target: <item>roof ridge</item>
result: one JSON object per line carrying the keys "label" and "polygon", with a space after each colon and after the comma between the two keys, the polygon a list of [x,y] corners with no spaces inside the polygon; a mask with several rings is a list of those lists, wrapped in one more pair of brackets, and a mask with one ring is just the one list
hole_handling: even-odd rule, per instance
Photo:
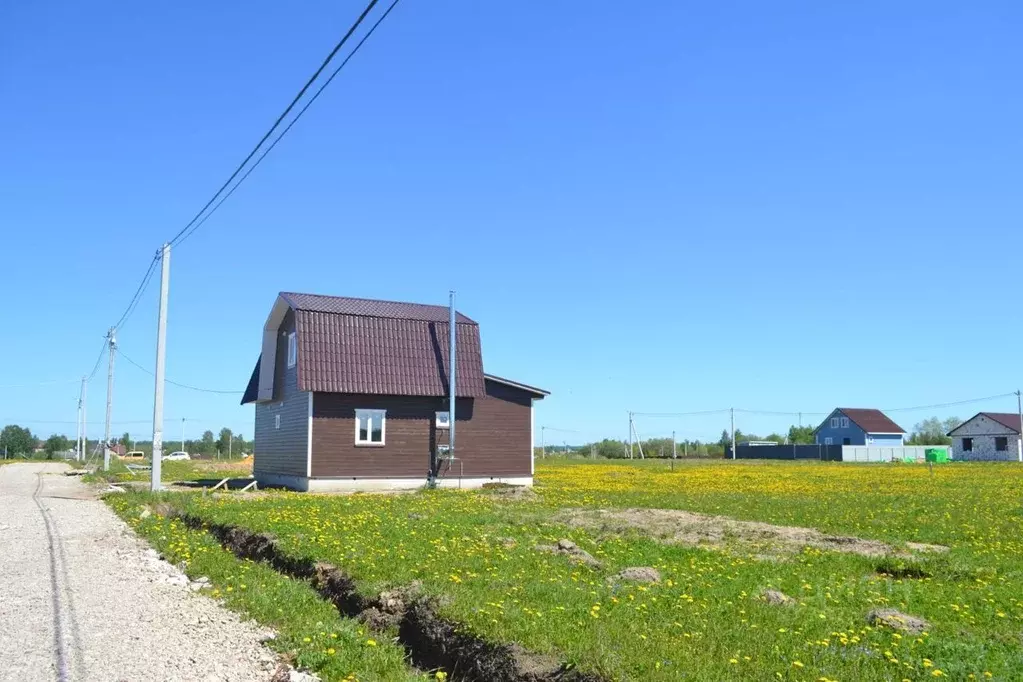
{"label": "roof ridge", "polygon": [[349,296],[344,296],[329,294],[320,294],[304,292],[290,291],[281,291],[278,295],[287,296],[306,296],[324,298],[342,299],[375,303],[388,303],[402,305],[408,305],[448,309],[448,306],[407,301],[401,301],[386,299]]}
{"label": "roof ridge", "polygon": [[[435,323],[446,323],[449,307],[444,305],[406,301],[285,291],[281,291],[278,295],[294,310],[331,314],[338,314],[378,319],[402,319],[417,320]],[[479,326],[476,321],[456,309],[458,324],[469,324]]]}

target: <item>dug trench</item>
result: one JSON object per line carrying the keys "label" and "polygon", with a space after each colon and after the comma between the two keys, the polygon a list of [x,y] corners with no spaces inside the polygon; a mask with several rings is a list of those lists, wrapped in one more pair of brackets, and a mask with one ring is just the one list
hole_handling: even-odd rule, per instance
{"label": "dug trench", "polygon": [[457,623],[438,614],[436,600],[419,593],[418,586],[412,585],[372,596],[361,595],[354,579],[342,570],[330,564],[291,556],[284,552],[273,537],[236,526],[212,523],[194,515],[176,510],[167,510],[167,514],[175,516],[191,529],[208,532],[225,548],[239,558],[262,562],[284,575],[308,582],[326,600],[333,604],[343,616],[361,620],[371,629],[383,631],[396,626],[399,641],[405,649],[413,665],[422,670],[445,670],[451,680],[462,682],[608,682],[598,674],[584,672],[549,657],[527,651],[515,644],[494,643],[468,632]]}

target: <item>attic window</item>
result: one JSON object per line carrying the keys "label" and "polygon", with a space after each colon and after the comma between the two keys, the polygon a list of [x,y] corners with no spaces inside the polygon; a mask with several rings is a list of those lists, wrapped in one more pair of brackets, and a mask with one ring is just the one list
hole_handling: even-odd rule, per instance
{"label": "attic window", "polygon": [[844,428],[849,428],[849,418],[847,417],[841,417],[841,428],[846,429]]}
{"label": "attic window", "polygon": [[839,424],[840,422],[838,417],[832,417],[830,421],[830,424],[831,428],[835,429],[839,428]]}
{"label": "attic window", "polygon": [[355,445],[370,445],[379,446],[385,444],[385,432],[386,410],[368,409],[355,409]]}
{"label": "attic window", "polygon": [[291,332],[288,336],[287,365],[289,369],[295,367],[297,360],[297,344],[295,332]]}

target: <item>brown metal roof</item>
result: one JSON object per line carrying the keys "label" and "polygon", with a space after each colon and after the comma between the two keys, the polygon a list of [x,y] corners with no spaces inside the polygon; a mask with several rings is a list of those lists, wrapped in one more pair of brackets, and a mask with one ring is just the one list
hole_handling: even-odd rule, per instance
{"label": "brown metal roof", "polygon": [[[303,391],[385,395],[448,396],[449,309],[441,306],[289,293],[281,293],[280,297],[295,313],[298,348],[298,390]],[[470,318],[458,313],[456,394],[460,397],[486,396],[479,328]],[[242,399],[243,405],[258,400],[260,365],[258,360]]]}
{"label": "brown metal roof", "polygon": [[[302,311],[394,319],[449,323],[449,308],[443,306],[367,299],[286,292],[281,292],[280,296],[296,311]],[[457,312],[457,323],[476,324],[473,320]]]}
{"label": "brown metal roof", "polygon": [[906,433],[903,429],[878,409],[850,408],[838,408],[838,410],[867,433]]}
{"label": "brown metal roof", "polygon": [[[449,323],[405,318],[390,318],[298,310],[296,314],[298,347],[299,389],[305,391],[427,396],[444,396],[448,394]],[[458,324],[456,394],[461,397],[485,396],[479,326],[471,322]]]}

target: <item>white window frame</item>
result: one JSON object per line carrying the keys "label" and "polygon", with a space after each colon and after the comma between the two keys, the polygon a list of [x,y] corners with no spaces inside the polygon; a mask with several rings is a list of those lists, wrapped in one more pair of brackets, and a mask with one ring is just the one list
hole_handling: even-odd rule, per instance
{"label": "white window frame", "polygon": [[281,421],[281,415],[278,413],[274,415],[274,421],[275,427],[274,425],[275,430],[279,430],[280,429]]}
{"label": "white window frame", "polygon": [[833,445],[833,441],[832,437],[825,437],[824,441],[824,445]]}
{"label": "white window frame", "polygon": [[840,426],[840,427],[844,429],[849,428],[849,418],[847,417],[841,417]]}
{"label": "white window frame", "polygon": [[287,366],[289,369],[294,367],[297,363],[297,340],[295,331],[288,334],[287,362]]}
{"label": "white window frame", "polygon": [[[358,408],[355,411],[355,432],[354,437],[356,446],[377,447],[385,445],[386,441],[386,409]],[[361,417],[365,415],[369,420],[367,432],[368,439],[364,440],[360,438],[360,427]],[[378,442],[372,440],[374,418],[380,418],[380,424],[381,440]]]}
{"label": "white window frame", "polygon": [[837,417],[832,417],[830,420],[830,428],[835,429],[839,428],[839,418]]}
{"label": "white window frame", "polygon": [[435,424],[437,429],[450,429],[450,411],[437,411],[435,414]]}

